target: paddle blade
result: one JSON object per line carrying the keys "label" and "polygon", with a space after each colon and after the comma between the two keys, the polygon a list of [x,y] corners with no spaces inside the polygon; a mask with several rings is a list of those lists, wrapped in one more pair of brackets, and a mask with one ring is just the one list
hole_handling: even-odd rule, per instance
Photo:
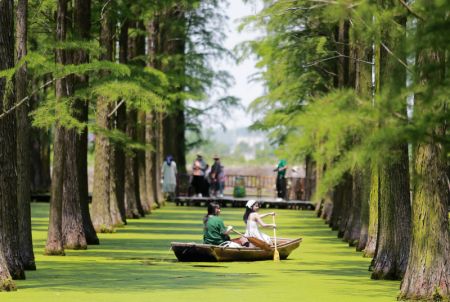
{"label": "paddle blade", "polygon": [[262,249],[267,251],[271,251],[272,250],[272,246],[264,241],[254,237],[247,237],[248,241],[251,243],[255,246]]}
{"label": "paddle blade", "polygon": [[274,252],[274,256],[273,260],[276,262],[279,262],[280,261],[280,257],[279,253],[277,249],[275,249]]}

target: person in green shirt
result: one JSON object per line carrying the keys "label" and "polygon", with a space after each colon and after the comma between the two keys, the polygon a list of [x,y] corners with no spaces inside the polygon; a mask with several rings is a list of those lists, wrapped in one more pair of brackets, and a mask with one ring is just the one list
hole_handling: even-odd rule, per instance
{"label": "person in green shirt", "polygon": [[224,242],[230,240],[229,234],[232,230],[232,227],[230,226],[226,228],[222,219],[222,218],[218,217],[220,213],[221,209],[219,204],[215,202],[211,202],[208,206],[208,212],[206,216],[205,214],[204,221],[204,235],[203,240],[205,244],[219,245]]}
{"label": "person in green shirt", "polygon": [[277,200],[283,200],[286,196],[286,181],[285,177],[287,168],[287,164],[286,160],[282,159],[283,160],[280,160],[277,167],[273,172],[277,172],[276,186],[277,194]]}

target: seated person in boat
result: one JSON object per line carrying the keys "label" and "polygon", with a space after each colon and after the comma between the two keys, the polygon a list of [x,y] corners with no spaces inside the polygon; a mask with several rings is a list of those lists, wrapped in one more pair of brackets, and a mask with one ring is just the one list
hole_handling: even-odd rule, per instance
{"label": "seated person in boat", "polygon": [[246,224],[246,228],[245,237],[253,237],[261,240],[269,244],[273,244],[271,239],[268,235],[263,233],[259,230],[258,225],[262,227],[267,227],[276,228],[276,224],[267,224],[262,221],[262,217],[263,218],[270,215],[274,216],[276,213],[272,212],[260,215],[258,212],[259,210],[259,203],[254,200],[249,200],[246,204],[246,209],[244,214],[243,219]]}
{"label": "seated person in boat", "polygon": [[203,240],[205,244],[219,245],[224,242],[230,240],[229,234],[232,230],[232,227],[230,226],[226,228],[223,221],[219,216],[221,210],[219,204],[215,202],[211,202],[208,206],[208,212],[204,219],[204,238]]}

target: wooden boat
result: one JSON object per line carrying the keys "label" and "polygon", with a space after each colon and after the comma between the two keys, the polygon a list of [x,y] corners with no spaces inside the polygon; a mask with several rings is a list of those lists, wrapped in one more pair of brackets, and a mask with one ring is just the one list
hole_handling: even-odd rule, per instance
{"label": "wooden boat", "polygon": [[[214,262],[237,261],[249,261],[272,260],[274,253],[274,246],[270,250],[266,250],[256,247],[226,247],[208,244],[190,243],[172,242],[171,247],[179,261],[186,262]],[[281,260],[286,259],[292,251],[299,247],[302,240],[302,238],[293,239],[281,238],[277,238],[277,247]],[[235,242],[239,242],[240,238],[231,240]]]}

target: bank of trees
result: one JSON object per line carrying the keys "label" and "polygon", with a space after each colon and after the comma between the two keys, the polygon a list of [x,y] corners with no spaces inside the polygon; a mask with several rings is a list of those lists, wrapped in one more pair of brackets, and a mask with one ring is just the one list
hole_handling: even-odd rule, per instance
{"label": "bank of trees", "polygon": [[262,28],[267,34],[258,40],[249,42],[242,48],[259,56],[262,68],[261,78],[267,87],[267,93],[253,103],[253,109],[265,115],[254,127],[272,131],[280,143],[280,155],[295,159],[306,159],[308,167],[313,162],[318,185],[316,189],[317,214],[326,220],[342,239],[374,259],[370,268],[372,279],[391,279],[402,280],[399,299],[450,300],[450,242],[448,212],[449,193],[448,166],[449,159],[448,110],[449,81],[448,72],[449,3],[441,1],[394,1],[388,0],[366,1],[280,1],[263,1],[264,7],[258,15],[247,19],[246,24]]}
{"label": "bank of trees", "polygon": [[[91,244],[99,244],[97,232],[112,232],[115,228],[125,225],[128,219],[142,217],[165,203],[159,185],[161,164],[165,155],[172,154],[181,168],[185,166],[186,143],[184,133],[188,127],[195,129],[194,121],[199,112],[189,108],[187,100],[202,101],[207,90],[215,86],[225,86],[229,83],[227,74],[213,68],[210,63],[212,57],[226,55],[226,51],[221,47],[223,17],[220,13],[219,2],[214,0],[182,1],[120,1],[62,0],[55,1],[5,0],[0,3],[0,290],[15,290],[14,279],[25,279],[25,270],[36,269],[31,238],[30,192],[51,192],[49,227],[45,255],[64,255],[65,249],[85,249]],[[88,133],[95,135],[94,153],[95,159],[92,205],[88,204]],[[235,98],[224,98],[222,103],[235,102]],[[50,149],[53,153],[51,162]]]}

